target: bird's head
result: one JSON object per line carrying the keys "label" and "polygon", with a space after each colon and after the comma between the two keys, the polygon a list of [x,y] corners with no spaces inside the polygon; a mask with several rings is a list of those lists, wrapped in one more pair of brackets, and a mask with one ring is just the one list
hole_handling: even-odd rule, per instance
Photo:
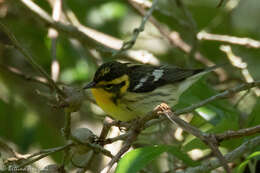
{"label": "bird's head", "polygon": [[84,88],[85,89],[91,88],[96,89],[102,89],[107,92],[111,93],[122,94],[127,90],[129,86],[130,81],[129,83],[128,69],[127,65],[119,62],[114,61],[105,63],[98,68],[95,74],[93,81],[86,85]]}

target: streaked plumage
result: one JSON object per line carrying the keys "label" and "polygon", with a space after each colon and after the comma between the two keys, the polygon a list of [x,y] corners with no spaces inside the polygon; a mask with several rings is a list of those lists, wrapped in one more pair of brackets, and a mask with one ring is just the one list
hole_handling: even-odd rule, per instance
{"label": "streaked plumage", "polygon": [[212,67],[208,69],[184,69],[172,66],[162,66],[138,65],[127,63],[121,63],[113,61],[106,63],[99,67],[92,82],[88,84],[85,88],[90,88],[98,105],[109,115],[117,120],[128,121],[138,117],[145,116],[148,112],[152,111],[154,107],[164,102],[171,106],[176,105],[181,94],[187,89],[204,74],[218,67]]}

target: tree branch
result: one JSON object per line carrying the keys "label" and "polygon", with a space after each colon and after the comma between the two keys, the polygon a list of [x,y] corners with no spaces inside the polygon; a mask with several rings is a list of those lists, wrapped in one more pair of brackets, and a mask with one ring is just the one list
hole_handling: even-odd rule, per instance
{"label": "tree branch", "polygon": [[[244,90],[248,90],[254,87],[259,86],[260,86],[260,80],[256,80],[258,81],[253,81],[255,82],[241,84],[237,86],[226,90],[222,92],[208,98],[185,108],[182,108],[184,109],[174,111],[175,116],[176,115],[179,115],[191,112],[196,109],[200,107],[218,99],[223,99],[228,97],[233,94]],[[165,121],[167,119],[164,117],[161,119],[157,120],[153,120],[145,124],[145,128],[146,128],[158,123],[159,122]]]}
{"label": "tree branch", "polygon": [[[51,40],[51,55],[52,59],[51,68],[51,76],[54,81],[56,81],[58,80],[60,67],[59,63],[57,59],[56,51],[58,34],[57,30],[53,29],[54,28],[49,28],[48,35],[48,36]],[[62,0],[55,0],[53,4],[52,17],[55,22],[59,21],[60,19],[62,8]]]}
{"label": "tree branch", "polygon": [[245,46],[251,48],[256,48],[256,49],[260,48],[260,41],[254,40],[250,38],[242,38],[233,36],[223,35],[208,33],[204,31],[202,31],[197,34],[197,38],[200,40],[216,41],[221,42],[237,45]]}
{"label": "tree branch", "polygon": [[[233,161],[238,158],[242,156],[245,153],[252,150],[256,147],[260,145],[260,136],[259,136],[245,142],[238,147],[236,149],[231,152],[230,152],[224,156],[225,160],[226,160],[229,162]],[[196,173],[209,172],[209,171],[214,169],[220,166],[221,164],[219,160],[213,159],[215,160],[207,160],[205,161],[199,166],[191,168],[188,168],[186,171],[185,169],[185,173]]]}
{"label": "tree branch", "polygon": [[[0,138],[0,151],[3,151],[7,153],[8,153],[9,156],[14,157],[18,159],[22,156],[21,155],[13,150],[13,148],[11,147],[4,141]],[[1,155],[1,152],[0,153]]]}
{"label": "tree branch", "polygon": [[218,99],[223,99],[233,95],[233,94],[241,91],[246,90],[253,88],[257,86],[260,86],[260,80],[255,81],[250,83],[244,83],[232,88],[226,90],[220,93],[208,98],[209,99],[202,100],[201,102],[194,104],[189,107],[185,108],[175,112],[176,115],[178,115],[191,112],[192,111],[199,107],[200,107],[208,103]]}
{"label": "tree branch", "polygon": [[45,78],[40,77],[36,77],[30,76],[26,74],[25,74],[18,69],[10,66],[5,66],[7,65],[0,64],[0,70],[2,70],[6,71],[23,79],[27,81],[30,81],[41,84],[42,85],[44,85],[50,87],[50,86],[48,82]]}
{"label": "tree branch", "polygon": [[69,143],[63,146],[49,149],[45,150],[35,153],[28,157],[29,158],[33,158],[31,157],[39,156],[35,158],[30,160],[30,159],[26,161],[20,165],[19,165],[17,169],[19,169],[31,164],[43,158],[48,156],[49,155],[57,152],[62,151],[66,149],[72,147],[70,146],[74,145],[73,143]]}
{"label": "tree branch", "polygon": [[146,13],[143,17],[142,20],[142,21],[139,27],[134,29],[132,37],[129,41],[124,42],[122,46],[119,50],[114,53],[113,52],[113,56],[114,56],[118,55],[127,50],[132,48],[134,45],[140,33],[144,31],[145,25],[149,18],[152,14],[152,13],[155,9],[156,6],[158,2],[158,0],[154,0],[151,7]]}
{"label": "tree branch", "polygon": [[[240,69],[241,72],[246,82],[253,82],[254,80],[247,67],[247,63],[243,61],[241,57],[235,55],[232,51],[231,46],[225,45],[221,45],[220,48],[220,50],[226,53],[227,57],[233,66],[239,69]],[[257,88],[254,88],[253,90],[256,96],[260,96],[260,90],[257,86]]]}
{"label": "tree branch", "polygon": [[64,98],[66,96],[65,94],[56,84],[47,73],[34,59],[27,51],[28,50],[24,49],[16,39],[14,35],[1,23],[0,22],[0,27],[9,38],[14,46],[15,46],[15,48],[21,52],[29,63],[31,64],[33,68],[39,72],[47,79],[49,83],[58,94]]}
{"label": "tree branch", "polygon": [[136,140],[139,133],[135,133],[133,130],[132,133],[128,133],[130,134],[126,140],[124,144],[119,151],[115,156],[101,172],[102,173],[109,173],[109,172],[114,164],[119,161],[119,160],[124,153],[128,151],[134,141]]}
{"label": "tree branch", "polygon": [[[186,54],[188,54],[190,53],[192,49],[191,46],[184,41],[183,41],[178,32],[172,30],[166,26],[165,25],[161,25],[159,21],[157,21],[152,15],[149,19],[149,20],[158,30],[169,42],[174,48],[177,48]],[[208,66],[212,66],[215,65],[214,63],[207,58],[203,56],[200,52],[196,51],[195,50],[194,57],[195,59],[199,61]],[[132,0],[128,0],[129,3],[143,16],[144,16],[146,11],[145,10],[142,6],[146,5],[145,4],[139,5],[140,2],[138,1]],[[219,76],[219,80],[222,81],[226,80],[227,76],[226,72],[222,69],[220,68],[215,71],[218,75]]]}
{"label": "tree branch", "polygon": [[[41,21],[54,28],[58,31],[61,32],[68,34],[68,35],[77,39],[89,47],[98,48],[102,51],[105,52],[113,53],[119,50],[122,46],[123,45],[123,41],[95,30],[91,28],[84,26],[78,22],[73,23],[76,26],[70,25],[72,24],[62,22],[54,21],[49,14],[32,1],[30,0],[20,0],[23,5],[25,6],[35,14]],[[136,50],[129,50],[124,53],[128,59],[144,63],[157,64],[158,66],[159,62],[156,57],[155,57],[150,53],[146,51],[140,50],[134,51]]]}
{"label": "tree branch", "polygon": [[230,168],[229,168],[226,160],[221,153],[218,148],[218,143],[214,135],[212,135],[205,133],[201,131],[197,128],[196,127],[189,124],[183,120],[181,119],[173,113],[168,105],[163,103],[158,107],[160,108],[163,115],[165,115],[174,125],[175,123],[178,125],[184,130],[189,133],[197,137],[203,141],[203,142],[209,146],[215,155],[220,161],[223,166],[228,173],[232,173],[231,172]]}
{"label": "tree branch", "polygon": [[222,133],[216,134],[216,139],[220,142],[224,140],[227,140],[233,138],[237,138],[245,136],[254,135],[252,134],[260,133],[260,125],[259,125],[252,127],[238,130],[236,131],[229,131],[231,130]]}

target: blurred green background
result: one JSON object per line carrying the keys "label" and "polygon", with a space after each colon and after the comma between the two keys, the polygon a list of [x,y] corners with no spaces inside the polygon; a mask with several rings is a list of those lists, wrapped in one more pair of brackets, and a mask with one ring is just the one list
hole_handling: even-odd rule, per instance
{"label": "blurred green background", "polygon": [[[40,76],[17,50],[11,46],[6,36],[0,30],[0,138],[12,144],[19,153],[27,153],[61,145],[65,142],[61,134],[61,129],[64,123],[64,110],[53,108],[52,103],[45,97],[39,95],[36,91],[47,94],[53,94],[47,87],[33,82],[27,81],[11,73],[1,66],[16,68],[28,76]],[[260,1],[256,0],[245,1],[239,0],[230,0],[217,9],[218,0],[209,0],[183,1],[186,9],[190,14],[196,24],[192,27],[189,20],[183,11],[174,0],[160,0],[158,5],[153,15],[162,25],[178,32],[183,40],[192,46],[194,42],[194,34],[204,30],[211,33],[242,37],[248,37],[260,41]],[[91,28],[122,40],[130,40],[134,28],[139,27],[142,17],[127,1],[98,0],[94,1],[74,0],[72,1],[63,1],[64,11],[71,9],[80,23]],[[48,73],[50,73],[52,60],[51,55],[51,40],[48,36],[48,27],[22,3],[15,0],[0,0],[0,20],[16,37],[20,43]],[[205,130],[213,132],[222,132],[228,129],[238,129],[260,124],[259,100],[251,90],[239,104],[235,105],[245,92],[241,92],[226,100],[216,101],[196,110],[193,114],[191,123]],[[58,82],[78,88],[91,80],[98,64],[112,60],[112,54],[104,51],[99,47],[88,47],[65,33],[60,33],[57,42],[57,59],[61,68]],[[205,65],[172,45],[160,33],[157,28],[148,22],[145,27],[145,31],[140,34],[133,48],[135,50],[145,50],[151,53],[159,60],[160,64],[173,64],[183,67],[205,67]],[[183,95],[176,109],[184,107],[215,94],[219,91],[238,84],[245,81],[239,69],[230,66],[224,69],[228,79],[219,82],[217,74],[211,74],[197,83]],[[198,140],[187,134],[183,134],[184,139],[177,142],[172,136],[167,123],[164,127],[148,129],[149,136],[142,135],[136,145],[156,144],[161,143],[171,144],[175,142],[183,147],[183,151],[187,152],[196,148],[205,149],[204,145]],[[72,127],[88,127],[98,135],[101,129],[104,115],[96,106],[85,101],[80,111],[72,115]],[[233,53],[241,58],[248,66],[248,70],[255,80],[260,79],[260,50],[243,46],[231,45]],[[219,49],[225,43],[214,41],[197,41],[197,50],[208,59],[217,64],[229,62],[225,53]],[[224,152],[234,148],[250,137],[226,141],[221,145]],[[52,9],[51,0],[34,0],[37,4],[51,15]],[[58,163],[62,162],[62,153],[58,153],[49,158]],[[158,164],[153,166],[160,170]],[[192,116],[188,114],[186,118]]]}

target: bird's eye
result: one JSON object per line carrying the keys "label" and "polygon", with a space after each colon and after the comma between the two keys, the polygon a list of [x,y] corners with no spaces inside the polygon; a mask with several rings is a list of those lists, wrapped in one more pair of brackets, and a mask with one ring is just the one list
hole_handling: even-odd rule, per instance
{"label": "bird's eye", "polygon": [[113,88],[113,84],[107,84],[109,85],[105,85],[104,88],[107,90],[111,90]]}

